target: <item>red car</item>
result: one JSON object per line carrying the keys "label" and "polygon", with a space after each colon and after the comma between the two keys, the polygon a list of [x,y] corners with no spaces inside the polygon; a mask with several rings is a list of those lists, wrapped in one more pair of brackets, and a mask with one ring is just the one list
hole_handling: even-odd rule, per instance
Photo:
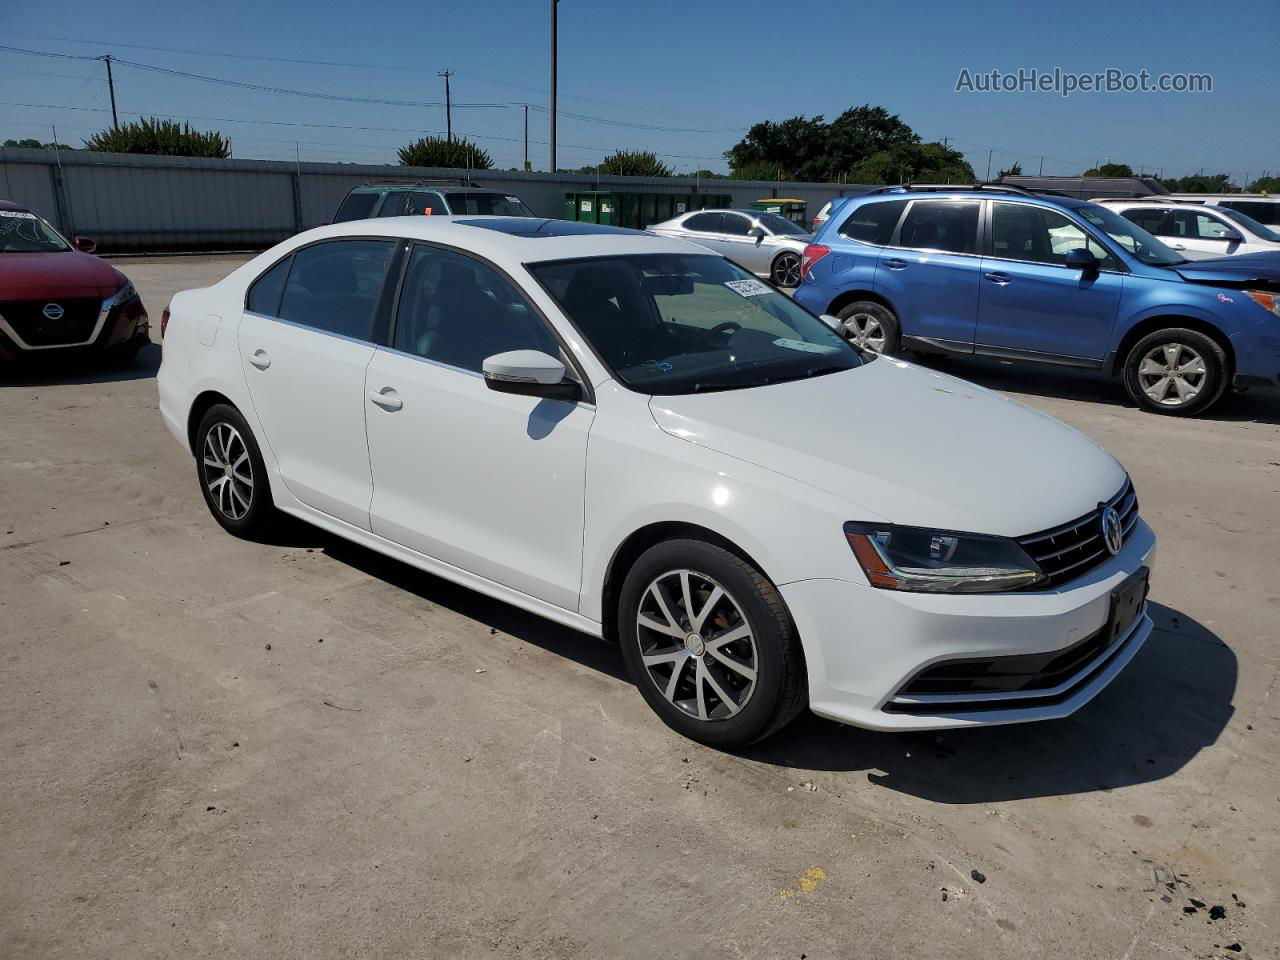
{"label": "red car", "polygon": [[149,340],[149,317],[132,283],[110,264],[93,255],[94,241],[79,236],[71,244],[44,220],[18,204],[0,199],[0,362],[63,352],[109,351],[122,359],[132,359]]}

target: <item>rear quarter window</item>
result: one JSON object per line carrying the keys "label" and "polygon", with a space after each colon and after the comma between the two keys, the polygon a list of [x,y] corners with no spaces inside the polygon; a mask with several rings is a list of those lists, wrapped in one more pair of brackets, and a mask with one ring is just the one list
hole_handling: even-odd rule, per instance
{"label": "rear quarter window", "polygon": [[862,204],[852,211],[839,228],[840,235],[859,242],[882,246],[888,244],[908,201],[904,200],[890,200]]}

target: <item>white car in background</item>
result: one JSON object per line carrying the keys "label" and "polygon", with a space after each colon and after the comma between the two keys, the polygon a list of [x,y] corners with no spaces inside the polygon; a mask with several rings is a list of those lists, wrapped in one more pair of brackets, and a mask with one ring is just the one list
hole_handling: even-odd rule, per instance
{"label": "white car in background", "polygon": [[887,730],[957,727],[1063,717],[1089,701],[1131,660],[1153,629],[1145,602],[1155,542],[1124,469],[1087,436],[992,392],[914,365],[858,352],[821,320],[728,260],[684,241],[590,224],[536,219],[430,217],[345,222],[304,232],[260,255],[211,287],[178,293],[166,313],[158,388],[164,422],[195,461],[196,479],[214,519],[234,535],[259,537],[278,512],[590,635],[616,640],[638,690],[666,723],[691,738],[724,748],[741,745],[778,730],[804,708],[841,722]]}
{"label": "white car in background", "polygon": [[717,252],[760,277],[767,278],[780,287],[796,287],[801,279],[801,263],[804,250],[813,236],[802,227],[780,215],[758,211],[734,210],[702,210],[683,214],[673,219],[645,227],[647,231],[663,236],[689,240],[707,249]]}
{"label": "white car in background", "polygon": [[1238,211],[1214,205],[1166,200],[1131,200],[1109,199],[1098,201],[1164,241],[1166,245],[1190,261],[1266,252],[1280,252],[1280,233]]}

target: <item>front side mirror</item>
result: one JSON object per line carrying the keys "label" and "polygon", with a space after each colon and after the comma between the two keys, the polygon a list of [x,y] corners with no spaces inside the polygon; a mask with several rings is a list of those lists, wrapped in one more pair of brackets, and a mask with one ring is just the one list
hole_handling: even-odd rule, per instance
{"label": "front side mirror", "polygon": [[540,351],[526,349],[505,352],[488,357],[483,361],[482,368],[485,384],[496,392],[575,401],[582,394],[577,382],[565,379],[566,368],[562,360]]}
{"label": "front side mirror", "polygon": [[1243,241],[1243,235],[1234,229],[1226,229],[1216,238],[1229,243],[1238,243]]}
{"label": "front side mirror", "polygon": [[748,232],[748,236],[757,239],[762,239],[767,236],[766,231],[761,227],[757,225],[750,228]]}
{"label": "front side mirror", "polygon": [[1086,248],[1081,247],[1072,249],[1066,254],[1065,265],[1071,268],[1079,269],[1086,273],[1098,272],[1100,265],[1098,258]]}
{"label": "front side mirror", "polygon": [[76,250],[91,254],[96,251],[96,241],[91,238],[82,236],[75,236],[73,239],[73,244]]}

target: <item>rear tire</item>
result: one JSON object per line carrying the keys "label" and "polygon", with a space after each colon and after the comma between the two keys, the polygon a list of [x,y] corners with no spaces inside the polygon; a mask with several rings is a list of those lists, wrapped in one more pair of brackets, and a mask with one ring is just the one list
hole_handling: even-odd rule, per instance
{"label": "rear tire", "polygon": [[269,532],[278,518],[272,499],[262,455],[250,428],[238,410],[227,404],[215,404],[204,414],[196,431],[194,448],[199,484],[206,503],[215,519],[228,532],[245,539],[257,539]]}
{"label": "rear tire", "polygon": [[703,541],[684,539],[658,543],[640,556],[626,576],[619,599],[618,617],[620,646],[631,677],[650,706],[668,726],[690,739],[715,747],[736,748],[768,736],[788,724],[809,702],[802,652],[795,626],[777,589],[759,570],[725,549]]}
{"label": "rear tire", "polygon": [[842,322],[842,334],[850,343],[865,351],[894,356],[900,352],[900,328],[898,319],[891,309],[875,301],[857,301],[842,308],[836,315]]}
{"label": "rear tire", "polygon": [[1137,405],[1151,412],[1176,416],[1191,416],[1205,411],[1220,399],[1227,387],[1229,366],[1224,348],[1214,339],[1198,331],[1184,328],[1168,328],[1145,335],[1132,347],[1124,361],[1123,379],[1127,392]]}

